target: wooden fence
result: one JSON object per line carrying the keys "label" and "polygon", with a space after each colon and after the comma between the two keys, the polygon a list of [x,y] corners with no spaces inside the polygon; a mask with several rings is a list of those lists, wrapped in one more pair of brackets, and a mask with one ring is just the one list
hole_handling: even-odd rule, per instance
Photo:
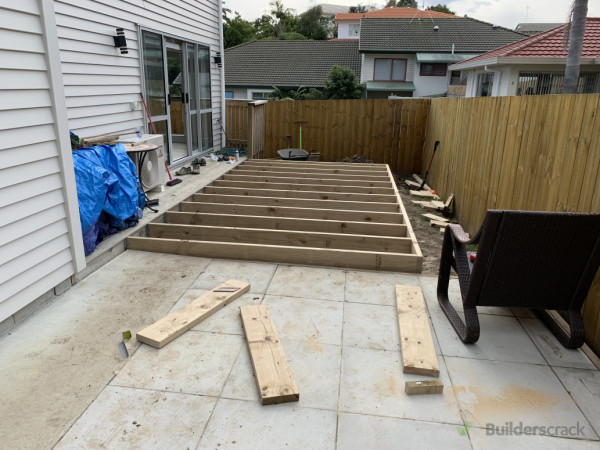
{"label": "wooden fence", "polygon": [[[454,98],[432,99],[427,127],[423,159],[429,161],[435,140],[439,140],[440,144],[429,174],[428,184],[444,198],[451,193],[455,194],[457,216],[463,227],[472,234],[478,229],[487,209],[508,209],[583,212],[600,212],[600,94],[582,95],[552,95],[488,98]],[[584,304],[583,313],[588,344],[600,355],[600,271]]]}
{"label": "wooden fence", "polygon": [[266,106],[265,131],[265,157],[277,157],[277,150],[288,147],[286,136],[291,135],[290,148],[300,148],[300,131],[298,121],[304,122],[302,126],[302,148],[306,150],[314,149],[320,152],[320,161],[342,160],[357,154],[380,163],[388,163],[393,171],[411,172],[421,169],[421,160],[429,103],[429,99],[403,99],[399,100],[335,100],[313,101],[285,101],[269,102]]}

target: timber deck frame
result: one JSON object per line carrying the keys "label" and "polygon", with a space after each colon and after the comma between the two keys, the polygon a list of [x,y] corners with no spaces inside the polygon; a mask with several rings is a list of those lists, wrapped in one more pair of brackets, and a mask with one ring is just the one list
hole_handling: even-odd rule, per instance
{"label": "timber deck frame", "polygon": [[205,257],[374,270],[421,273],[423,258],[389,167],[383,164],[307,162],[257,159],[245,161],[152,222],[138,236],[128,237],[128,249]]}

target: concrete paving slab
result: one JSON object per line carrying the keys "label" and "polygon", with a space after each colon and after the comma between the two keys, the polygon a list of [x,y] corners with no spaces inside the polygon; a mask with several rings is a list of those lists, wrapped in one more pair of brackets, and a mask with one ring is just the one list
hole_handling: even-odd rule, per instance
{"label": "concrete paving slab", "polygon": [[[336,410],[338,402],[338,396],[341,365],[341,346],[286,340],[282,339],[281,342],[295,381],[300,393],[300,406],[312,408]],[[240,352],[220,397],[260,402],[257,386],[247,345]]]}
{"label": "concrete paving slab", "polygon": [[349,346],[382,350],[400,351],[400,343],[397,312],[396,307],[367,304],[347,303],[344,306],[344,333],[343,340],[344,346]]}
{"label": "concrete paving slab", "polygon": [[295,449],[309,449],[314,450],[335,448],[336,430],[336,412],[302,407],[295,403],[276,405],[263,406],[259,403],[239,400],[219,399],[219,400],[200,442],[198,449],[217,449],[221,450],[247,448],[266,450]]}
{"label": "concrete paving slab", "polygon": [[235,279],[250,283],[250,292],[264,294],[266,291],[277,267],[275,264],[270,264],[240,261],[222,260],[217,260],[212,261],[198,278],[192,287],[195,289],[212,289],[217,286],[230,279]]}
{"label": "concrete paving slab", "polygon": [[142,345],[111,383],[111,385],[204,395],[218,396],[221,392],[227,378],[243,343],[242,336],[193,331],[188,331],[161,349],[157,349],[147,345]]}
{"label": "concrete paving slab", "polygon": [[488,434],[492,432],[484,429],[474,427],[469,429],[469,433],[474,450],[504,450],[508,449],[515,450],[529,450],[533,449],[556,450],[594,450],[598,449],[598,442],[586,440],[535,435],[520,435],[518,434],[508,435]]}
{"label": "concrete paving slab", "polygon": [[440,360],[440,379],[444,384],[444,393],[439,395],[423,395],[407,396],[404,391],[405,382],[423,380],[423,376],[406,374],[402,372],[401,352],[364,349],[344,346],[342,353],[342,370],[338,411],[345,412],[410,419],[451,424],[464,425],[459,410],[455,395],[443,360]]}
{"label": "concrete paving slab", "polygon": [[276,327],[279,338],[291,340],[306,341],[314,345],[323,343],[337,345],[341,345],[343,316],[343,303],[312,299],[266,295],[262,303],[268,306],[270,312]]}
{"label": "concrete paving slab", "polygon": [[[132,251],[126,266],[119,267],[119,257],[113,261],[116,269],[107,274],[100,272],[92,275],[86,284],[77,284],[55,300],[0,338],[0,415],[12,419],[0,421],[1,440],[12,448],[50,448],[99,394],[126,362],[120,355],[117,345],[125,330],[137,331],[166,314],[173,304],[189,287],[200,272],[191,257],[184,257],[179,265],[172,265],[173,259],[156,258],[154,270],[169,272],[170,276],[145,286],[138,284],[132,286],[130,277],[136,272],[122,272],[144,254]],[[132,342],[129,348],[133,353],[139,344]]]}
{"label": "concrete paving slab", "polygon": [[344,413],[340,413],[338,421],[338,431],[337,448],[347,450],[362,450],[366,449],[395,450],[400,448],[415,449],[424,449],[445,448],[459,450],[472,448],[467,434],[460,435],[457,426],[444,424],[375,416]]}
{"label": "concrete paving slab", "polygon": [[[234,334],[243,335],[244,333],[239,310],[241,306],[255,305],[260,304],[265,295],[250,292],[243,295],[210,316],[191,329],[195,331],[206,331],[215,333]],[[181,308],[210,291],[202,289],[190,289],[185,293],[169,312],[169,314]]]}
{"label": "concrete paving slab", "polygon": [[538,349],[547,361],[549,365],[554,366],[589,369],[595,369],[595,367],[589,359],[581,349],[568,349],[563,346],[545,324],[538,319],[524,318],[518,318],[519,321]]}
{"label": "concrete paving slab", "polygon": [[278,266],[277,270],[266,293],[273,295],[277,295],[344,302],[345,279],[345,271],[337,269],[331,269],[310,267],[288,266]]}
{"label": "concrete paving slab", "polygon": [[102,448],[125,449],[138,448],[157,449],[180,448],[194,448],[197,444],[216,403],[216,398],[113,386],[109,386],[99,396],[57,445],[55,449],[81,449]]}
{"label": "concrete paving slab", "polygon": [[550,367],[542,365],[491,361],[466,358],[445,357],[446,364],[451,375],[454,387],[465,422],[484,429],[489,424],[500,427],[512,423],[514,427],[521,422],[528,426],[583,426],[583,433],[570,437],[581,439],[598,439],[592,427]]}
{"label": "concrete paving slab", "polygon": [[553,368],[556,375],[572,397],[595,430],[597,435],[600,436],[600,371],[594,370],[583,370],[571,368],[557,368]]}
{"label": "concrete paving slab", "polygon": [[399,284],[413,286],[420,286],[419,276],[396,273],[386,273],[355,271],[348,271],[347,276],[345,298],[346,302],[363,303],[392,306],[396,305],[395,285]]}
{"label": "concrete paving slab", "polygon": [[468,358],[486,359],[496,361],[507,361],[540,364],[545,364],[546,362],[516,318],[498,315],[480,315],[479,319],[481,330],[480,338],[476,343],[466,345],[459,338],[448,319],[442,311],[429,310],[443,356],[456,356]]}

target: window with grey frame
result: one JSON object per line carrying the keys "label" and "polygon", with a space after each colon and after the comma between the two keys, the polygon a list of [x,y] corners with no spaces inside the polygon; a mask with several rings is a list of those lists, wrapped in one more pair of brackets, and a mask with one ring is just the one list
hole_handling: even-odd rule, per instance
{"label": "window with grey frame", "polygon": [[[525,95],[536,95],[559,94],[563,92],[564,78],[564,73],[540,72],[520,72],[519,77],[516,95],[522,96]],[[600,75],[597,73],[580,73],[577,90],[577,94],[592,93],[596,93],[600,92]]]}
{"label": "window with grey frame", "polygon": [[493,86],[494,80],[494,73],[481,73],[477,75],[476,97],[487,97],[492,95]]}

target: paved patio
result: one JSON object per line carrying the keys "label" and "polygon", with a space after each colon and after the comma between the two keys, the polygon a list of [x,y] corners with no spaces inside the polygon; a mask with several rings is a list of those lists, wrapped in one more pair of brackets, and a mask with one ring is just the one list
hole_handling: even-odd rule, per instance
{"label": "paved patio", "polygon": [[[438,306],[435,296],[436,278],[394,273],[380,273],[232,261],[127,251],[81,282],[0,339],[1,423],[2,447],[9,448],[141,448],[381,449],[414,448],[597,448],[600,429],[600,373],[580,350],[567,350],[527,311],[481,307],[482,338],[476,345],[463,346]],[[402,373],[394,290],[395,283],[422,286],[429,308],[444,387],[444,395],[406,396],[403,382],[425,378]],[[261,407],[239,316],[239,305],[268,304],[300,392],[300,402]],[[137,331],[231,277],[250,282],[252,290],[160,350],[130,340],[130,358],[123,361],[117,347],[123,330]],[[488,435],[486,424],[505,427],[510,426],[572,427],[569,437],[511,435]],[[458,284],[453,283],[454,300],[458,299]]]}

